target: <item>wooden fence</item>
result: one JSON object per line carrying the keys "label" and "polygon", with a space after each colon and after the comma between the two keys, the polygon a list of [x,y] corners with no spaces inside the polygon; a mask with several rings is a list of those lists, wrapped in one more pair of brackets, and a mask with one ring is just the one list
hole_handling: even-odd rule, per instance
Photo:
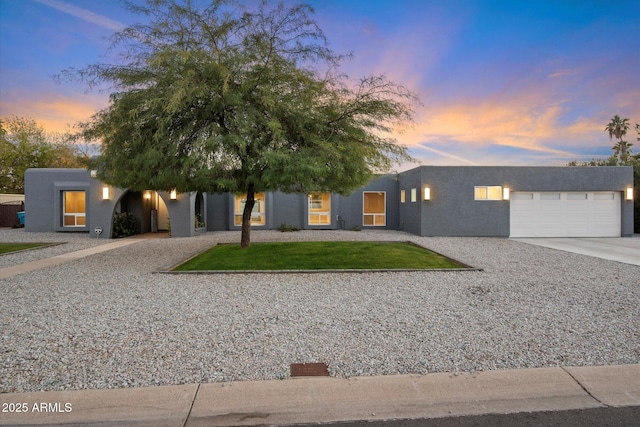
{"label": "wooden fence", "polygon": [[13,201],[0,204],[0,227],[18,227],[20,224],[19,219],[17,213],[24,210],[24,202],[20,201]]}

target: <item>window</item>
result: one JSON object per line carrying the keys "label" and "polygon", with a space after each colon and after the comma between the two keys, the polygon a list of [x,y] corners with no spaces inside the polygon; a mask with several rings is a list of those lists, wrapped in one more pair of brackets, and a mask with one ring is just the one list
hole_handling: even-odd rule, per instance
{"label": "window", "polygon": [[586,193],[568,193],[567,198],[567,200],[587,200],[588,198]]}
{"label": "window", "polygon": [[309,225],[329,225],[331,222],[331,194],[327,192],[325,193],[318,193],[310,194],[308,198],[309,203],[308,220]]}
{"label": "window", "polygon": [[[256,193],[254,197],[255,201],[251,217],[251,225],[265,225],[265,193]],[[242,225],[242,218],[244,209],[246,202],[246,195],[235,195],[235,225],[238,226]]]}
{"label": "window", "polygon": [[411,202],[414,203],[417,201],[417,190],[416,188],[412,188],[411,191]]}
{"label": "window", "polygon": [[86,195],[85,191],[63,191],[63,227],[86,227]]}
{"label": "window", "polygon": [[541,193],[540,196],[540,200],[559,200],[561,199],[560,194],[561,193]]}
{"label": "window", "polygon": [[502,200],[502,186],[475,186],[474,189],[474,200]]}
{"label": "window", "polygon": [[406,199],[406,192],[405,190],[401,190],[400,197],[400,201],[401,203],[405,203]]}
{"label": "window", "polygon": [[594,196],[594,200],[615,200],[614,193],[595,193]]}
{"label": "window", "polygon": [[533,193],[526,193],[516,192],[515,194],[514,192],[512,199],[517,200],[533,200]]}
{"label": "window", "polygon": [[363,192],[363,226],[386,226],[386,192]]}

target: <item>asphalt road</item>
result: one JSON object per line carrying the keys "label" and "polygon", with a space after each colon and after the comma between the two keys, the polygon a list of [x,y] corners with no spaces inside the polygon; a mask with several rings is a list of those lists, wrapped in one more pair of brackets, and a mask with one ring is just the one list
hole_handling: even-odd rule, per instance
{"label": "asphalt road", "polygon": [[[541,426],[550,427],[583,427],[587,426],[602,427],[640,427],[640,406],[629,406],[627,407],[608,407],[562,411],[532,412],[526,412],[511,414],[493,414],[474,416],[405,420],[343,422],[330,424],[322,424],[322,426],[347,427],[537,427]],[[301,424],[296,427],[314,426],[318,424]]]}

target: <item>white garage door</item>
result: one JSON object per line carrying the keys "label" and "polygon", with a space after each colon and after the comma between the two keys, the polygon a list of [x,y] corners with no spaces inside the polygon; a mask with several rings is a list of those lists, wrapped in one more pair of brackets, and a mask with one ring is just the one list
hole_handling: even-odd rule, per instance
{"label": "white garage door", "polygon": [[621,192],[513,192],[510,201],[510,237],[621,237]]}

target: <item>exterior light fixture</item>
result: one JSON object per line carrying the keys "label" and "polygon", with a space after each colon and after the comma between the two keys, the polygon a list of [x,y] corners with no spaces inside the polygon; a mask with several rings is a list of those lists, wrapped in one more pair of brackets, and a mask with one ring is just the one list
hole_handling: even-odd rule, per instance
{"label": "exterior light fixture", "polygon": [[146,200],[150,200],[151,198],[151,193],[147,191],[147,192],[144,193],[144,197]]}
{"label": "exterior light fixture", "polygon": [[509,200],[510,198],[510,189],[507,187],[503,187],[502,194],[502,199],[505,200]]}
{"label": "exterior light fixture", "polygon": [[176,200],[177,198],[177,191],[174,189],[170,191],[170,200]]}
{"label": "exterior light fixture", "polygon": [[631,201],[633,200],[634,192],[634,188],[632,187],[627,187],[626,190],[625,194],[625,198],[627,201]]}
{"label": "exterior light fixture", "polygon": [[105,200],[109,200],[109,187],[105,186],[102,189],[102,199]]}
{"label": "exterior light fixture", "polygon": [[431,191],[430,187],[424,187],[423,190],[423,199],[424,201],[428,201],[431,200]]}

